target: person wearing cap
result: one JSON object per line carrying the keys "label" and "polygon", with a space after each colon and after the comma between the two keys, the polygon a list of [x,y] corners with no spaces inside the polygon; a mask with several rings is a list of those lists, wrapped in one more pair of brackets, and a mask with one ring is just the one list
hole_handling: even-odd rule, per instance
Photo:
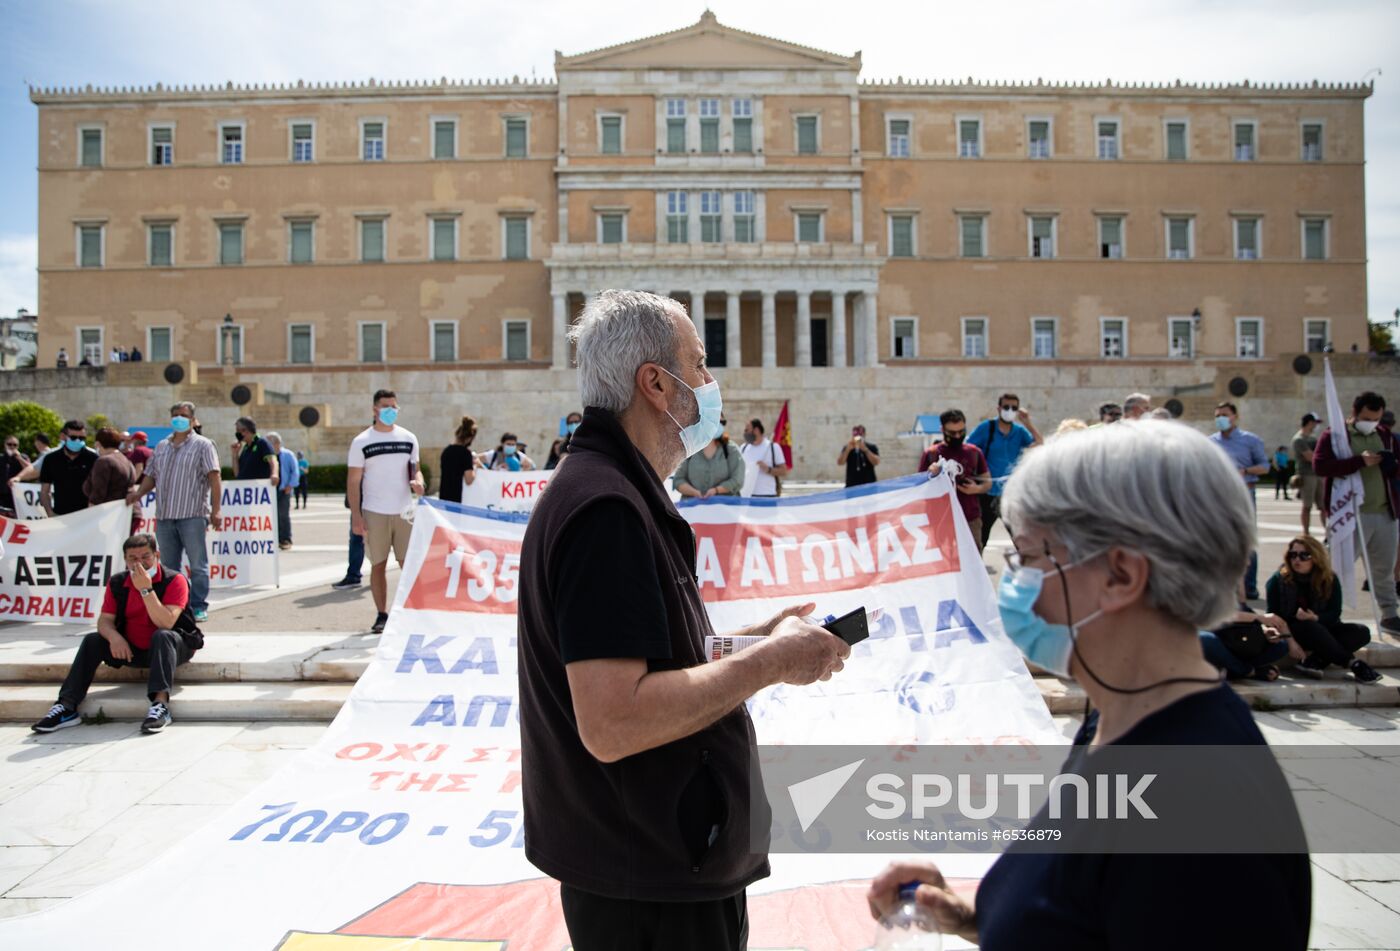
{"label": "person wearing cap", "polygon": [[153,450],[147,447],[148,435],[145,431],[136,430],[124,435],[127,446],[123,454],[132,465],[134,472],[134,481],[138,483],[144,474],[145,469],[153,454]]}
{"label": "person wearing cap", "polygon": [[1318,439],[1316,433],[1319,418],[1310,411],[1302,417],[1299,431],[1294,435],[1291,443],[1292,455],[1296,464],[1296,473],[1299,478],[1298,497],[1302,501],[1301,520],[1304,535],[1310,535],[1311,510],[1315,507],[1319,512],[1319,519],[1325,524],[1326,519],[1322,496],[1322,480],[1316,475],[1313,465],[1314,454]]}

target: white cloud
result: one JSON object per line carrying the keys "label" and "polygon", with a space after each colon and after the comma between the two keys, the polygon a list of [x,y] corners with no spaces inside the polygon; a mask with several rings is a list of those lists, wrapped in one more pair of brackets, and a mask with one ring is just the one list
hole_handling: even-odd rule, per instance
{"label": "white cloud", "polygon": [[37,237],[33,235],[0,235],[0,314],[12,315],[21,307],[36,312],[38,302],[36,272],[37,262]]}

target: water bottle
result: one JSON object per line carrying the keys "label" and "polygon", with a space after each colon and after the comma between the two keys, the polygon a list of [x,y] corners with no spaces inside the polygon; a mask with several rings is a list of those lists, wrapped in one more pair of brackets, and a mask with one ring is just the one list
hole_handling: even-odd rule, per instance
{"label": "water bottle", "polygon": [[881,917],[873,945],[872,951],[942,951],[943,946],[941,933],[931,912],[917,904],[915,896],[919,883],[915,881],[902,884],[899,889],[899,904]]}

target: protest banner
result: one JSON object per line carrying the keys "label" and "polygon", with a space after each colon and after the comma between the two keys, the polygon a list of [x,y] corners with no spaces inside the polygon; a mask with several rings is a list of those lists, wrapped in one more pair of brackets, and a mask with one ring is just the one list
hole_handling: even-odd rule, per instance
{"label": "protest banner", "polygon": [[[376,657],[319,743],[216,820],[160,858],[161,869],[191,871],[198,883],[161,909],[161,932],[204,948],[307,950],[315,948],[408,946],[555,951],[568,946],[556,885],[527,863],[523,851],[515,613],[525,518],[429,500],[417,506],[408,558]],[[682,508],[698,533],[703,591],[719,631],[762,620],[797,601],[816,600],[819,613],[838,613],[856,605],[884,608],[869,640],[858,645],[843,671],[827,683],[765,689],[750,702],[760,742],[792,744],[961,741],[967,743],[1062,742],[1018,652],[1003,634],[991,587],[948,480],[917,477],[841,493],[767,503],[738,500]],[[864,889],[889,856],[773,855],[773,875],[750,888],[751,948],[829,951],[867,946],[872,930]],[[0,923],[0,947],[46,947],[100,934],[104,950],[146,949],[150,922],[129,910],[148,904],[150,875],[136,872],[53,909]],[[938,858],[945,875],[969,884],[989,868],[991,854],[951,854]],[[230,913],[229,895],[257,913]],[[179,719],[178,689],[171,707]]]}
{"label": "protest banner", "polygon": [[474,472],[473,482],[468,484],[464,481],[462,489],[462,504],[470,507],[502,512],[527,512],[532,509],[535,501],[554,474],[554,470],[511,471],[479,469]]}
{"label": "protest banner", "polygon": [[23,482],[14,484],[12,493],[15,503],[15,509],[17,517],[22,520],[33,520],[47,518],[47,514],[40,504],[41,488],[40,484],[36,482]]}
{"label": "protest banner", "polygon": [[[276,499],[269,483],[263,480],[232,480],[222,483],[221,502],[223,526],[219,532],[206,532],[211,588],[233,588],[259,586],[275,586],[279,584]],[[155,533],[159,515],[158,490],[151,490],[136,503],[136,531]]]}
{"label": "protest banner", "polygon": [[91,625],[97,620],[108,576],[124,568],[121,546],[126,537],[131,516],[123,502],[110,502],[63,516],[26,521],[0,517],[0,543],[4,543],[0,563],[0,620],[45,621]]}

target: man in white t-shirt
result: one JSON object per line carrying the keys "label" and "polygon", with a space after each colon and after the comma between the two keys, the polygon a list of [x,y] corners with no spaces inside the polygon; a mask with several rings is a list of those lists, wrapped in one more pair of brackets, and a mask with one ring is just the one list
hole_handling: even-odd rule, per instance
{"label": "man in white t-shirt", "polygon": [[754,498],[777,497],[779,493],[778,479],[789,472],[782,449],[766,438],[764,425],[757,417],[747,423],[744,430],[744,445],[740,451],[746,467],[745,482],[740,495]]}
{"label": "man in white t-shirt", "polygon": [[374,423],[355,437],[349,449],[347,495],[351,510],[352,532],[365,536],[365,545],[371,564],[371,590],[377,613],[371,633],[382,633],[387,620],[387,562],[391,547],[400,566],[405,562],[411,527],[403,512],[426,490],[419,469],[419,445],[414,433],[396,425],[398,406],[395,392],[381,389],[374,394]]}

